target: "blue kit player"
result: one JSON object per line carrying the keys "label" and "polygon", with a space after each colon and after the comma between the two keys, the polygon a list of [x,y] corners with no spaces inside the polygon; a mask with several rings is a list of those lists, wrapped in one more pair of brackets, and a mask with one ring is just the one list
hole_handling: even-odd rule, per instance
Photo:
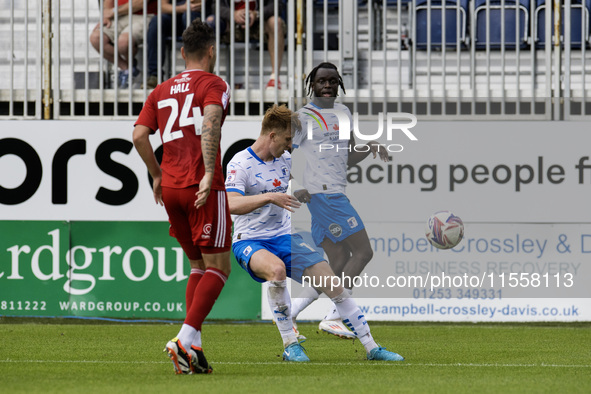
{"label": "blue kit player", "polygon": [[[323,248],[332,269],[339,278],[351,278],[343,281],[346,291],[351,294],[353,279],[360,275],[373,256],[373,251],[363,222],[345,194],[348,167],[356,164],[367,157],[370,153],[384,161],[389,161],[387,150],[375,140],[360,145],[356,144],[352,130],[346,130],[346,139],[341,138],[339,115],[347,117],[352,128],[353,122],[350,110],[345,105],[335,102],[338,95],[339,87],[345,92],[342,79],[335,65],[331,63],[321,63],[311,71],[306,80],[312,101],[297,111],[304,129],[302,133],[294,135],[293,148],[301,151],[306,159],[306,167],[303,174],[303,188],[294,185],[293,192],[300,202],[307,203],[312,218],[311,231],[314,242]],[[333,305],[319,325],[319,329],[342,338],[356,338],[346,326],[337,308]],[[293,320],[301,311],[318,298],[319,292],[313,288],[308,288],[294,301]],[[311,135],[308,134],[306,125],[311,126]]]}
{"label": "blue kit player", "polygon": [[[258,282],[268,282],[268,301],[282,338],[284,347],[283,360],[301,362],[310,361],[299,341],[293,326],[291,311],[291,301],[286,282],[287,276],[301,283],[302,276],[313,278],[332,278],[334,273],[323,257],[306,244],[299,235],[291,233],[291,212],[301,205],[296,198],[287,193],[290,178],[291,162],[290,150],[293,130],[300,129],[298,116],[286,107],[274,105],[265,113],[260,135],[252,146],[236,154],[227,166],[226,187],[230,211],[234,216],[233,252],[240,265]],[[403,357],[379,346],[372,337],[368,323],[356,303],[342,287],[326,286],[318,289],[331,298],[344,322],[364,346],[369,360],[402,361]]]}

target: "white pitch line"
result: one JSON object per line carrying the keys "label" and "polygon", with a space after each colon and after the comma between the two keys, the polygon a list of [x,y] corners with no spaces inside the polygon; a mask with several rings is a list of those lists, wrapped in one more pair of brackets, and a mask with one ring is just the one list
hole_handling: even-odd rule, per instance
{"label": "white pitch line", "polygon": [[[548,368],[591,368],[591,365],[546,364],[509,364],[487,363],[420,363],[398,362],[340,362],[334,363],[320,362],[290,363],[281,361],[267,362],[249,362],[215,361],[211,365],[301,365],[324,366],[381,366],[404,367],[420,366],[421,367],[468,367],[487,368],[491,367],[496,368],[500,367],[503,368],[509,367],[514,368],[533,368],[537,367]],[[170,361],[111,361],[107,360],[103,361],[99,360],[21,360],[3,359],[0,363],[76,363],[99,364],[168,364]]]}
{"label": "white pitch line", "polygon": [[[567,368],[591,368],[591,365],[572,365],[550,364],[500,364],[452,363],[447,364],[439,363],[420,363],[398,362],[371,362],[342,362],[338,363],[316,362],[306,362],[305,365],[340,366],[382,366],[405,367],[417,366],[436,367],[529,367],[527,368],[536,367]],[[247,365],[251,364],[256,365],[292,365],[295,363],[288,363],[281,361],[276,362],[216,362],[211,364],[243,365]]]}

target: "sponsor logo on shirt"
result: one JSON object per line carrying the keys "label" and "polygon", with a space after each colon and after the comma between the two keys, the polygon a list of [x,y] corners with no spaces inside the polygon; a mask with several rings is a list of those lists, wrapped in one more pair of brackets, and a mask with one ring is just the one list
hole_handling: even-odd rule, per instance
{"label": "sponsor logo on shirt", "polygon": [[191,74],[187,73],[181,75],[181,78],[178,78],[174,80],[174,83],[185,83],[190,81],[192,79],[188,76]]}
{"label": "sponsor logo on shirt", "polygon": [[329,230],[333,236],[337,237],[337,238],[341,236],[342,234],[342,230],[341,226],[335,223],[331,223],[329,226]]}

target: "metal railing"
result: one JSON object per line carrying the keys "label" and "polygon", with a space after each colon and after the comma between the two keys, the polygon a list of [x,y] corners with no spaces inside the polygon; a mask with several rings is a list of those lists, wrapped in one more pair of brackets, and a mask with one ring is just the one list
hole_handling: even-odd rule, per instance
{"label": "metal railing", "polygon": [[[591,111],[591,81],[586,76],[591,64],[589,60],[589,2],[517,0],[303,0],[273,1],[275,16],[285,3],[285,11],[273,26],[275,38],[282,34],[281,18],[286,22],[286,36],[281,68],[277,76],[283,83],[281,87],[265,88],[272,69],[263,23],[258,23],[256,38],[251,38],[251,27],[246,27],[242,38],[236,38],[234,1],[229,2],[232,18],[225,33],[221,31],[220,0],[210,0],[207,6],[202,2],[200,14],[215,21],[217,61],[216,71],[232,88],[230,117],[259,117],[270,103],[292,103],[294,97],[305,96],[304,76],[320,61],[331,61],[339,67],[348,93],[340,99],[361,114],[374,114],[380,111],[405,111],[430,119],[548,119],[559,120],[586,117]],[[136,57],[141,74],[123,90],[118,85],[119,70],[104,58],[106,48],[102,40],[97,52],[88,40],[96,24],[102,38],[104,26],[99,24],[106,0],[0,0],[3,12],[0,16],[0,49],[8,55],[0,58],[0,117],[16,119],[136,118],[150,91],[147,86],[148,52],[147,28],[150,17],[146,11],[140,13],[145,26]],[[162,29],[162,13],[157,13],[154,17],[157,28],[158,72],[158,82],[184,70],[177,33],[162,41],[169,33]],[[181,22],[176,0],[172,0],[172,32]],[[132,5],[129,1],[126,15],[115,16],[113,24],[126,17],[133,30]],[[278,40],[274,40],[274,65],[280,61]],[[133,56],[127,56],[127,69],[133,69]],[[144,10],[148,9],[149,0],[143,0]],[[156,0],[159,10],[165,0]],[[117,54],[119,41],[113,41]],[[184,15],[187,24],[191,16]]]}

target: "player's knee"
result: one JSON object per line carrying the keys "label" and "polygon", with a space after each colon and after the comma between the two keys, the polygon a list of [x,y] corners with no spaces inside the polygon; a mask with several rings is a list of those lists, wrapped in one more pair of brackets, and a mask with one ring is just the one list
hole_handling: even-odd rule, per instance
{"label": "player's knee", "polygon": [[369,247],[363,247],[365,248],[360,248],[355,252],[353,253],[357,254],[359,260],[366,264],[373,258],[373,250]]}
{"label": "player's knee", "polygon": [[367,252],[365,254],[365,258],[368,263],[373,257],[374,253],[372,249],[370,248],[368,248]]}
{"label": "player's knee", "polygon": [[286,274],[285,265],[283,264],[272,264],[267,271],[267,278],[264,278],[270,281],[281,281],[286,279]]}
{"label": "player's knee", "polygon": [[229,277],[231,272],[232,272],[232,265],[228,264],[224,264],[222,265],[215,268],[217,268],[221,271],[227,276],[225,277]]}

